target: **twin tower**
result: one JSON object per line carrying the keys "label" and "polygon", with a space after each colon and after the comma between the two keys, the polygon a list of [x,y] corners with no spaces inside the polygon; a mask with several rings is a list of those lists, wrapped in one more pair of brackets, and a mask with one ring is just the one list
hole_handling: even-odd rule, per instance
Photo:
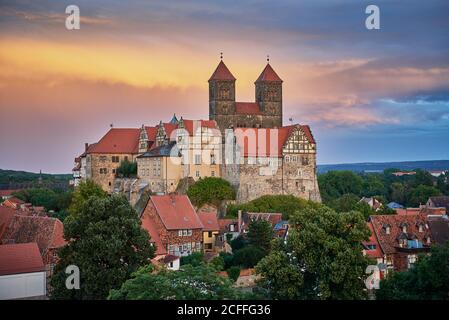
{"label": "twin tower", "polygon": [[224,132],[225,129],[242,127],[251,128],[277,128],[282,127],[282,80],[268,63],[258,78],[255,82],[255,102],[236,102],[235,97],[235,83],[236,79],[221,59],[216,69],[209,80],[209,119],[216,121],[221,131]]}

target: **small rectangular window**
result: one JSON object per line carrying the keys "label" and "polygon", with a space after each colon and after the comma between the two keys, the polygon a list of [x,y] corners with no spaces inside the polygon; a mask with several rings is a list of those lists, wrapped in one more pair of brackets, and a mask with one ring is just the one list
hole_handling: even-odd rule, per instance
{"label": "small rectangular window", "polygon": [[182,230],[179,230],[178,232],[178,236],[182,236],[183,234]]}

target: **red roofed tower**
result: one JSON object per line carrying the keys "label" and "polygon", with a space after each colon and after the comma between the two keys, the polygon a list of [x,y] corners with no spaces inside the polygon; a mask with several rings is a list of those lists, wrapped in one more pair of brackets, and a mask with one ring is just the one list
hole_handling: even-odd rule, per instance
{"label": "red roofed tower", "polygon": [[267,58],[267,64],[255,83],[255,89],[256,101],[259,105],[261,110],[264,114],[266,116],[264,120],[263,127],[282,127],[282,82],[283,82],[270,65]]}
{"label": "red roofed tower", "polygon": [[229,125],[226,121],[228,115],[233,115],[235,112],[235,78],[229,70],[222,60],[220,60],[219,64],[209,80],[209,120],[215,120],[220,123],[224,123],[227,128]]}

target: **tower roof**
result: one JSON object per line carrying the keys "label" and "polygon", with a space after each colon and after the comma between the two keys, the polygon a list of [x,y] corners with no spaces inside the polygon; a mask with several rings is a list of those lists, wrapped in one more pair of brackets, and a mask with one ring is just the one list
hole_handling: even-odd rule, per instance
{"label": "tower roof", "polygon": [[257,82],[267,81],[270,82],[283,82],[281,78],[278,76],[269,63],[267,63],[267,64],[262,72],[256,81]]}
{"label": "tower roof", "polygon": [[229,70],[222,60],[221,60],[214,72],[210,78],[209,81],[214,80],[236,80],[236,79]]}

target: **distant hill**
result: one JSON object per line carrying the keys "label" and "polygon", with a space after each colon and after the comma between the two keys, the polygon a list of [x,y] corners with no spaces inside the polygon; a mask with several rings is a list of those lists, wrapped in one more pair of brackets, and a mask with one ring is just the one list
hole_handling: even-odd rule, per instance
{"label": "distant hill", "polygon": [[36,186],[39,186],[64,189],[68,188],[70,179],[72,178],[72,174],[48,174],[42,173],[42,174],[23,171],[7,170],[0,169],[0,189],[13,189],[28,188]]}
{"label": "distant hill", "polygon": [[318,173],[324,173],[333,170],[346,170],[358,172],[381,172],[386,169],[391,168],[396,168],[402,170],[408,170],[421,169],[430,171],[433,170],[449,170],[449,160],[428,160],[424,161],[412,161],[394,162],[372,163],[359,163],[337,164],[332,164],[318,165]]}

